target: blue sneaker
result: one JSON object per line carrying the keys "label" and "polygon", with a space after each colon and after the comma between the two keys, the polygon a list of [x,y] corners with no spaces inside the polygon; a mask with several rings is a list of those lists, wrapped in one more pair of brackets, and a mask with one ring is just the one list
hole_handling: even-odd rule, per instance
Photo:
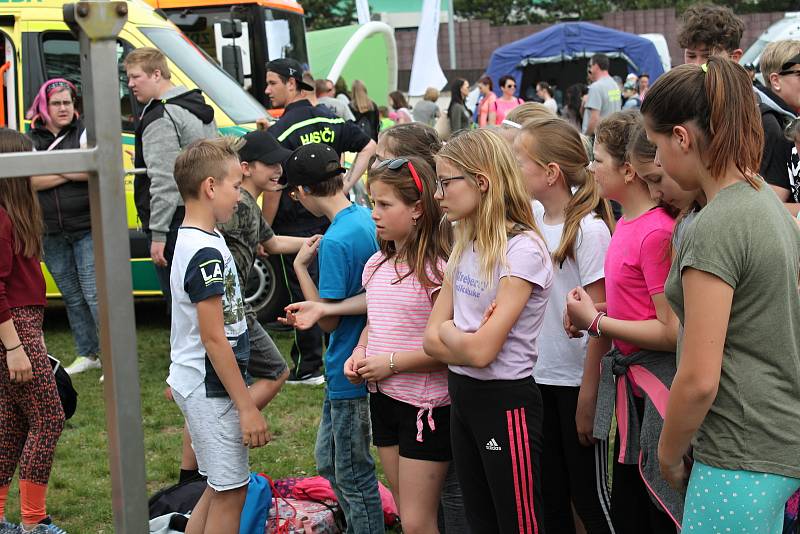
{"label": "blue sneaker", "polygon": [[68,533],[64,530],[51,523],[49,524],[45,524],[39,523],[33,530],[27,531],[20,529],[19,534],[66,534]]}
{"label": "blue sneaker", "polygon": [[16,524],[10,523],[4,520],[0,520],[0,534],[20,534],[22,531],[20,527]]}

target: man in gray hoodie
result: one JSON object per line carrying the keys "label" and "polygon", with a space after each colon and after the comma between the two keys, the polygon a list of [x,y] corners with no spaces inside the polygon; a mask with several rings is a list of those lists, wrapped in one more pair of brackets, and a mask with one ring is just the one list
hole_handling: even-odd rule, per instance
{"label": "man in gray hoodie", "polygon": [[141,224],[150,241],[150,251],[162,291],[169,307],[170,300],[169,281],[170,266],[178,230],[184,215],[183,203],[173,176],[175,160],[182,149],[195,140],[218,136],[213,108],[206,104],[199,90],[191,90],[173,84],[165,56],[159,50],[152,48],[141,48],[131,51],[124,61],[129,87],[138,102],[145,105],[135,132],[135,168],[147,168],[147,174],[137,174],[134,180],[134,199]]}

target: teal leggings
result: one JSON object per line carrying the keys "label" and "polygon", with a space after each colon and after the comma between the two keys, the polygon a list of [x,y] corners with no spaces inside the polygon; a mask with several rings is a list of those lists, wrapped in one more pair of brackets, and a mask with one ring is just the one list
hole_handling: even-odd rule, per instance
{"label": "teal leggings", "polygon": [[778,534],[782,533],[784,508],[788,499],[800,486],[800,479],[790,478],[778,475],[749,471],[722,469],[695,462],[691,474],[686,495],[682,528],[683,534],[727,533],[738,534],[753,533]]}

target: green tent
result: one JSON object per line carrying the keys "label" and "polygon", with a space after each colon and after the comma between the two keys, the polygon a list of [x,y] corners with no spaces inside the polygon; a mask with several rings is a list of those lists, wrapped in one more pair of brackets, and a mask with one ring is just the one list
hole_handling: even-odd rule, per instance
{"label": "green tent", "polygon": [[397,83],[397,55],[393,29],[384,23],[373,21],[363,25],[355,25],[308,32],[306,36],[311,71],[315,78],[328,78],[334,80],[340,75],[346,80],[349,87],[356,78],[363,81],[368,89],[370,98],[380,105],[386,105],[388,93],[396,89]]}

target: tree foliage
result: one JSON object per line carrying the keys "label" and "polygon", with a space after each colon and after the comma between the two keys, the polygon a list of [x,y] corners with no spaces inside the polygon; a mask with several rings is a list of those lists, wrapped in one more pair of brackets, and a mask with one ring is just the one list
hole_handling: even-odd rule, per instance
{"label": "tree foliage", "polygon": [[357,22],[357,17],[355,4],[355,0],[302,0],[301,4],[305,12],[307,29],[310,31],[350,25]]}
{"label": "tree foliage", "polygon": [[[496,25],[547,22],[553,22],[561,20],[594,20],[602,18],[604,14],[612,11],[625,10],[666,8],[674,8],[680,13],[698,0],[454,0],[454,8],[457,16],[466,19],[485,19]],[[718,0],[713,3],[730,7],[737,13],[786,11],[798,8],[797,0]]]}

